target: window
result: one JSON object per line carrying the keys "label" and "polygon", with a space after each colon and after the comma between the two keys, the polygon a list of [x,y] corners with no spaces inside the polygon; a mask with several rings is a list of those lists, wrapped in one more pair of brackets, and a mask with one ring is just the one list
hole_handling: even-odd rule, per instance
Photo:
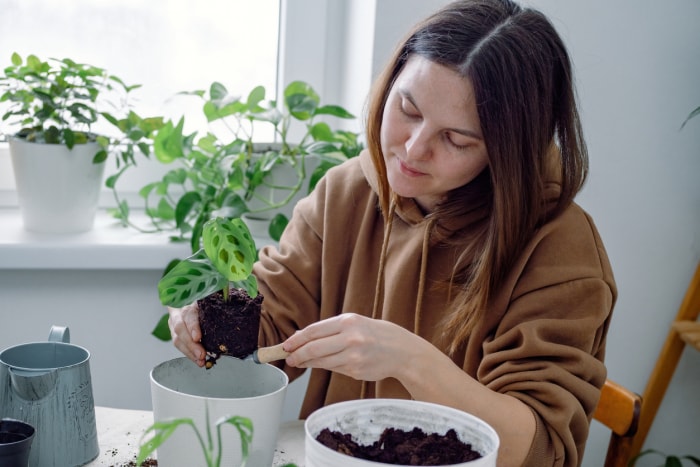
{"label": "window", "polygon": [[[274,98],[277,81],[277,71],[280,1],[210,0],[204,2],[193,0],[64,0],[60,2],[48,2],[41,0],[5,0],[0,18],[0,66],[9,65],[11,52],[18,52],[23,58],[32,53],[43,59],[51,57],[67,58],[101,67],[120,77],[128,84],[141,84],[142,88],[134,92],[136,112],[143,116],[160,115],[175,117],[181,114],[186,103],[182,100],[176,103],[171,98],[176,92],[207,88],[212,81],[220,81],[232,92],[246,93],[256,85],[265,85],[269,98]],[[0,194],[13,195],[14,182],[5,144],[0,150]],[[200,117],[199,103],[192,100],[192,114]],[[15,203],[6,201],[0,196],[0,205]],[[114,168],[107,166],[106,174]]]}
{"label": "window", "polygon": [[142,114],[159,113],[163,103],[177,91],[205,88],[213,79],[221,81],[231,89],[247,90],[260,83],[273,90],[276,82],[277,50],[279,23],[279,1],[250,2],[243,0],[210,0],[203,2],[192,0],[145,1],[139,0],[64,0],[60,2],[46,2],[42,0],[5,0],[0,22],[0,48],[6,56],[0,57],[1,62],[9,63],[10,54],[15,50],[24,57],[31,52],[45,59],[49,57],[69,58],[102,67],[119,76],[129,84],[144,84],[138,94],[143,97]]}
{"label": "window", "polygon": [[[214,80],[223,82],[231,92],[248,92],[254,85],[265,85],[270,99],[279,94],[281,87],[294,80],[306,80],[322,96],[323,102],[342,105],[360,118],[373,79],[402,35],[429,10],[435,9],[447,0],[378,0],[371,2],[342,2],[334,0],[206,0],[64,0],[60,2],[47,2],[43,0],[3,0],[0,18],[0,67],[9,64],[11,53],[16,51],[24,57],[31,52],[41,57],[68,57],[105,68],[131,84],[143,84],[136,96],[142,98],[142,115],[180,115],[183,106],[165,102],[175,92],[205,88]],[[17,202],[7,144],[0,142],[0,206],[16,206]],[[142,168],[130,187],[134,192],[157,176]],[[349,130],[361,131],[361,118],[351,124],[339,122]],[[111,195],[103,196],[103,205],[110,205]],[[107,165],[105,174],[110,175],[114,166]],[[153,163],[154,171],[163,168]]]}

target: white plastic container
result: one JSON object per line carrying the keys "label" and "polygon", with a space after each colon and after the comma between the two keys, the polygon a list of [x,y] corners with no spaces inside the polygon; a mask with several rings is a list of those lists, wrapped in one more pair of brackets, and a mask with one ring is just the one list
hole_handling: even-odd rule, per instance
{"label": "white plastic container", "polygon": [[332,466],[355,467],[378,467],[386,464],[356,458],[336,452],[318,442],[315,437],[325,428],[350,434],[356,442],[367,445],[377,441],[384,430],[389,427],[405,430],[411,430],[417,426],[428,434],[433,433],[444,434],[451,428],[455,430],[460,440],[471,445],[473,449],[481,453],[482,457],[473,461],[451,465],[450,467],[495,467],[499,443],[498,435],[492,427],[482,420],[465,412],[444,406],[435,404],[410,400],[388,399],[367,399],[337,403],[322,408],[311,414],[305,422],[305,467],[327,467]]}
{"label": "white plastic container", "polygon": [[[259,364],[230,357],[221,357],[212,369],[206,370],[197,366],[187,358],[181,357],[161,363],[151,371],[151,387],[154,421],[176,418],[191,418],[206,441],[205,403],[208,407],[212,435],[216,438],[216,421],[224,416],[241,416],[250,418],[253,423],[253,436],[246,467],[271,467],[288,381],[287,374],[270,364]],[[157,449],[158,464],[169,467],[191,467],[205,464],[203,454],[194,432],[190,427],[180,426],[166,442]],[[221,465],[239,466],[242,460],[240,437],[235,427],[225,424],[222,428],[223,455]]]}

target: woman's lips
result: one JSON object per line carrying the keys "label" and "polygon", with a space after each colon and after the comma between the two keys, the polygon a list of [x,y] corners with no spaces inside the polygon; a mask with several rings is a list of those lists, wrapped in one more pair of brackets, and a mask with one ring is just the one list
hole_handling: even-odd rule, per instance
{"label": "woman's lips", "polygon": [[399,159],[397,159],[399,164],[400,169],[402,173],[410,177],[416,177],[420,176],[425,175],[425,173],[414,169],[405,164],[404,162]]}

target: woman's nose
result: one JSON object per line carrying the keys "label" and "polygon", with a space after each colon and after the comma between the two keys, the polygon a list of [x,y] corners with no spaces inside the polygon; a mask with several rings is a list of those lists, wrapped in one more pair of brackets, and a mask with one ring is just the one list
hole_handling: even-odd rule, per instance
{"label": "woman's nose", "polygon": [[421,127],[416,127],[411,133],[405,144],[407,160],[420,160],[430,157],[430,140]]}

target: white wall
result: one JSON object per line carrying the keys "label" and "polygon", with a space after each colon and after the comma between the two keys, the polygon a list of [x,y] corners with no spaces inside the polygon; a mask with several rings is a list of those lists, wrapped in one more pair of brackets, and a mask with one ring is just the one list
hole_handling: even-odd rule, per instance
{"label": "white wall", "polygon": [[[610,377],[641,393],[700,256],[700,151],[700,118],[690,122],[682,132],[678,129],[687,114],[700,104],[700,3],[696,0],[587,1],[531,0],[532,4],[549,14],[570,47],[576,67],[584,124],[591,156],[591,178],[578,200],[595,218],[611,258],[619,288],[619,298],[609,336],[607,362]],[[0,348],[32,340],[43,340],[51,324],[70,324],[74,342],[92,350],[93,377],[97,404],[145,409],[151,403],[146,373],[155,363],[176,354],[170,344],[161,344],[148,334],[162,310],[154,293],[160,271],[63,271],[60,275],[39,271],[0,270]],[[354,18],[345,33],[351,38],[375,33],[377,41],[346,44],[336,39],[330,43],[351,55],[337,58],[335,73],[326,73],[325,92],[343,96],[343,104],[361,113],[369,83],[406,29],[426,12],[447,2],[443,0],[346,0],[342,6]],[[697,445],[700,434],[700,353],[689,350],[683,356],[649,436],[647,446],[670,452],[700,454]],[[594,423],[584,466],[601,466],[608,433]],[[301,391],[294,387],[289,404],[297,404]]]}

